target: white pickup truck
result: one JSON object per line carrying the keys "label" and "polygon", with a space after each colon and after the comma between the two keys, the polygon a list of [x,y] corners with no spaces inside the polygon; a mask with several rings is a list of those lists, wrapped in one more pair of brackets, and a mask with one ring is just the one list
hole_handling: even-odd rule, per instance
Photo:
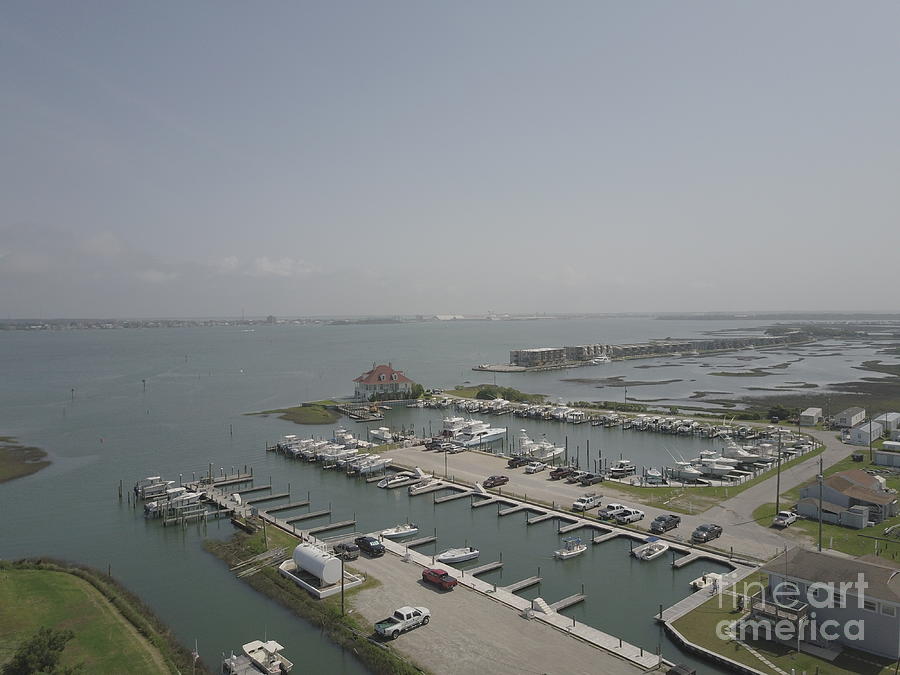
{"label": "white pickup truck", "polygon": [[410,630],[420,625],[425,625],[429,623],[430,619],[430,610],[424,607],[415,607],[405,606],[399,608],[389,617],[375,624],[375,629],[377,633],[383,636],[395,639],[403,632]]}
{"label": "white pickup truck", "polygon": [[776,527],[784,528],[790,525],[797,520],[797,514],[790,511],[779,511],[776,515],[773,521],[773,526]]}
{"label": "white pickup truck", "polygon": [[572,511],[586,511],[600,505],[600,497],[592,493],[588,493],[580,497],[573,502],[572,507]]}

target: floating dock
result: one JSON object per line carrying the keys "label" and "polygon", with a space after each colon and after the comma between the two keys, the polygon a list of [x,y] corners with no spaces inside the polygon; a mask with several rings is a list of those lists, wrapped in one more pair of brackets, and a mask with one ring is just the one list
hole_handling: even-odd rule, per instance
{"label": "floating dock", "polygon": [[458,491],[453,494],[443,496],[434,498],[434,503],[442,503],[447,502],[465,497],[474,494],[474,491],[468,490]]}
{"label": "floating dock", "polygon": [[437,540],[437,536],[427,536],[404,542],[398,542],[409,548],[420,546],[429,543],[431,543]]}
{"label": "floating dock", "polygon": [[582,593],[577,593],[550,604],[548,605],[553,611],[558,612],[566,608],[586,600],[586,595]]}
{"label": "floating dock", "polygon": [[526,505],[515,505],[502,509],[498,509],[498,516],[503,516],[510,515],[517,512],[530,510],[530,507]]}
{"label": "floating dock", "polygon": [[290,498],[290,493],[281,493],[250,499],[245,501],[246,504],[250,505],[263,502],[286,498],[286,497]]}
{"label": "floating dock", "polygon": [[550,520],[557,517],[555,513],[547,512],[542,514],[530,517],[526,521],[527,525],[531,525]]}
{"label": "floating dock", "polygon": [[464,571],[472,576],[477,576],[503,567],[503,561],[496,561],[479,566]]}
{"label": "floating dock", "polygon": [[314,511],[304,514],[285,519],[284,522],[289,524],[301,521],[323,516],[331,514],[331,509],[323,509],[325,510]]}
{"label": "floating dock", "polygon": [[570,522],[569,524],[561,526],[557,529],[559,534],[563,534],[577,530],[586,526],[585,523],[578,521],[574,522]]}
{"label": "floating dock", "polygon": [[318,533],[355,525],[357,520],[347,520],[328,524],[309,529],[307,532],[311,535]]}
{"label": "floating dock", "polygon": [[243,495],[257,492],[265,490],[271,490],[273,486],[269,485],[264,485],[262,486],[258,486],[237,490],[232,493],[236,494]]}

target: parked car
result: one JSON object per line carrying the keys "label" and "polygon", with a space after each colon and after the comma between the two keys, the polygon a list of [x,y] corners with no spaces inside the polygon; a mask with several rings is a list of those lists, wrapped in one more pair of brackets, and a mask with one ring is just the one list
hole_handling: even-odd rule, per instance
{"label": "parked car", "polygon": [[576,470],[566,478],[566,482],[572,484],[579,483],[584,476],[588,475],[587,471],[580,470]]}
{"label": "parked car", "polygon": [[360,547],[354,543],[349,542],[345,542],[334,545],[334,552],[337,557],[347,561],[355,560],[358,559],[360,551]]}
{"label": "parked car", "polygon": [[445,590],[449,590],[456,586],[458,582],[456,578],[448,574],[445,570],[436,568],[423,569],[422,576],[423,581],[440,587]]}
{"label": "parked car", "polygon": [[547,464],[540,462],[532,462],[527,464],[525,468],[525,473],[534,474],[543,471],[547,468]]}
{"label": "parked car", "polygon": [[379,557],[385,554],[385,546],[377,539],[370,536],[362,536],[355,539],[354,542],[359,548],[368,554],[373,557]]}
{"label": "parked car", "polygon": [[420,625],[426,625],[430,620],[430,611],[424,607],[414,607],[406,606],[398,609],[389,617],[380,621],[375,624],[375,629],[378,634],[395,639],[403,632],[410,630]]}
{"label": "parked car", "polygon": [[549,478],[555,480],[566,478],[576,471],[571,467],[565,466],[553,468],[549,475]]}
{"label": "parked car", "polygon": [[627,510],[627,507],[618,503],[610,503],[603,509],[598,512],[598,516],[603,519],[612,519],[621,513]]}
{"label": "parked car", "polygon": [[625,509],[625,510],[616,515],[615,519],[618,524],[624,524],[633,523],[642,520],[645,516],[644,512],[638,509]]}
{"label": "parked car", "polygon": [[693,542],[704,543],[721,536],[723,530],[721,526],[714,524],[704,524],[697,527],[692,534],[691,538]]}
{"label": "parked car", "polygon": [[796,521],[798,517],[797,514],[790,511],[779,511],[773,520],[773,526],[776,527],[783,528],[787,527]]}
{"label": "parked car", "polygon": [[600,497],[592,493],[590,494],[586,494],[580,497],[573,502],[572,507],[572,511],[586,511],[600,505]]}
{"label": "parked car", "polygon": [[507,464],[508,468],[516,468],[527,465],[531,460],[526,457],[513,457],[508,460]]}
{"label": "parked car", "polygon": [[509,482],[509,477],[502,475],[492,475],[487,478],[482,482],[482,486],[486,488],[491,488],[500,486],[505,484]]}
{"label": "parked car", "polygon": [[604,480],[604,478],[601,474],[597,473],[588,473],[580,479],[580,484],[584,486],[592,485],[600,482]]}
{"label": "parked car", "polygon": [[424,446],[426,450],[435,450],[440,447],[443,442],[443,439],[437,438],[433,438],[426,442]]}
{"label": "parked car", "polygon": [[681,518],[674,514],[663,514],[654,519],[650,526],[650,530],[655,533],[663,533],[675,528],[680,524]]}

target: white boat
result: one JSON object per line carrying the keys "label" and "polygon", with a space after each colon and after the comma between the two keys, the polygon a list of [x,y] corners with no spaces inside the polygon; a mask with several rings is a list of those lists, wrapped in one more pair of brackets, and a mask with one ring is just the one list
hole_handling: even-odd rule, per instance
{"label": "white boat", "polygon": [[389,539],[395,539],[410,536],[418,533],[419,529],[417,525],[412,523],[406,523],[404,524],[400,524],[381,532],[382,536]]}
{"label": "white boat", "polygon": [[369,436],[379,442],[388,443],[393,441],[393,434],[388,427],[381,427],[369,430]]}
{"label": "white boat", "polygon": [[645,543],[631,550],[631,554],[635,557],[641,560],[648,561],[653,560],[663,555],[669,549],[669,545],[657,537],[652,536],[647,538]]}
{"label": "white boat", "polygon": [[384,471],[392,462],[392,458],[382,457],[377,455],[373,455],[363,462],[360,466],[357,472],[361,475],[367,475],[381,471]]}
{"label": "white boat", "polygon": [[582,539],[577,537],[563,539],[564,547],[554,552],[554,557],[564,560],[574,557],[583,553],[587,550],[587,545],[583,543]]}
{"label": "white boat", "polygon": [[409,486],[408,491],[409,495],[416,495],[428,491],[434,487],[442,485],[442,480],[432,477],[430,478],[425,478],[414,484]]}
{"label": "white boat", "polygon": [[289,673],[294,664],[280,653],[285,648],[278,643],[272,640],[264,642],[259,640],[255,640],[249,643],[244,644],[242,648],[245,655],[247,655],[256,666],[269,675],[277,675],[281,673]]}
{"label": "white boat", "polygon": [[691,581],[690,585],[693,590],[701,590],[714,584],[721,585],[722,578],[722,574],[711,572],[706,572],[700,577]]}
{"label": "white boat", "polygon": [[464,427],[454,439],[465,447],[473,447],[504,438],[506,433],[506,428],[493,428],[487,423],[477,420],[470,420],[468,424]]}
{"label": "white boat", "polygon": [[606,355],[601,355],[603,356],[596,357],[590,360],[590,365],[600,365],[612,362],[611,361],[610,357]]}
{"label": "white boat", "polygon": [[436,561],[449,564],[453,564],[475,559],[480,555],[480,551],[472,547],[459,548],[449,549],[441,553],[436,556]]}
{"label": "white boat", "polygon": [[611,478],[623,478],[627,476],[635,474],[636,468],[630,459],[620,459],[608,467],[608,472]]}
{"label": "white boat", "polygon": [[664,480],[662,474],[659,470],[650,468],[646,470],[645,477],[645,481],[649,484],[661,484]]}
{"label": "white boat", "polygon": [[556,446],[544,437],[539,441],[534,441],[529,438],[525,430],[520,430],[519,443],[519,454],[544,462],[548,462],[561,455],[565,452],[565,448]]}
{"label": "white boat", "polygon": [[387,489],[398,487],[410,480],[411,475],[404,472],[386,476],[377,483],[377,487]]}
{"label": "white boat", "polygon": [[676,467],[667,469],[668,477],[685,482],[694,482],[700,480],[702,477],[702,473],[688,462],[679,461],[675,462]]}

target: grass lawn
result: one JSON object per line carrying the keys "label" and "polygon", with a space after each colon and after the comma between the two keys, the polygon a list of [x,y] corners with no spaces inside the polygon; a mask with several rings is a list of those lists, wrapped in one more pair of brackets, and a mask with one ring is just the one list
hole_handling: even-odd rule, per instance
{"label": "grass lawn", "polygon": [[[895,662],[854,650],[845,649],[833,662],[825,661],[774,642],[752,641],[748,644],[783,671],[825,675],[886,675],[893,673]],[[735,642],[721,640],[716,633],[716,627],[719,621],[735,621],[741,615],[734,608],[728,595],[713,597],[701,606],[674,622],[673,626],[690,642],[767,673],[776,673],[741,645]],[[765,582],[765,575],[757,573],[736,584],[735,592],[743,593],[746,585],[755,582]],[[750,594],[759,590],[751,587]]]}
{"label": "grass lawn", "polygon": [[299,424],[309,424],[313,425],[330,424],[336,422],[342,415],[335,411],[318,404],[305,404],[305,405],[293,407],[248,413],[244,414],[262,416],[277,415],[279,419],[285,420]]}
{"label": "grass lawn", "polygon": [[[885,537],[884,530],[893,525],[900,524],[900,514],[874,526],[857,530],[827,523],[822,524],[823,540],[823,548],[829,548],[856,556],[874,554],[876,541],[861,535],[883,537],[892,541],[878,541],[878,554],[890,560],[900,560],[900,539],[895,536]],[[818,541],[818,521],[801,518],[785,530],[784,534],[808,541]],[[838,472],[850,469],[882,468],[867,462],[855,462],[848,457],[825,470],[826,477]],[[775,503],[765,503],[755,509],[752,516],[757,522],[764,523],[771,520],[775,513]],[[800,499],[801,485],[782,494],[781,509],[790,509]],[[885,473],[887,487],[900,491],[900,476],[892,473]]]}
{"label": "grass lawn", "polygon": [[[773,468],[740,485],[725,487],[644,487],[618,483],[608,483],[610,488],[629,493],[635,500],[643,504],[668,509],[680,513],[689,514],[702,512],[724,500],[734,496],[754,485],[775,475],[776,469]],[[781,468],[784,470],[819,455],[825,450],[823,446],[802,456],[783,463]]]}
{"label": "grass lawn", "polygon": [[73,665],[83,661],[86,673],[106,673],[155,674],[168,671],[158,651],[139,635],[133,626],[90,584],[78,577],[64,572],[24,569],[1,569],[0,574],[0,664],[9,660],[18,644],[33,634],[42,626],[72,630],[76,636],[66,646],[61,659],[61,665]]}
{"label": "grass lawn", "polygon": [[445,394],[466,398],[474,399],[480,391],[487,390],[493,394],[492,398],[495,397],[501,397],[513,402],[519,402],[539,404],[544,402],[546,395],[540,394],[527,394],[512,388],[488,384],[481,384],[465,387],[458,387],[451,390],[445,390]]}
{"label": "grass lawn", "polygon": [[21,446],[14,439],[7,437],[0,437],[0,483],[35,473],[49,465],[50,461],[45,460],[46,453],[38,448]]}

